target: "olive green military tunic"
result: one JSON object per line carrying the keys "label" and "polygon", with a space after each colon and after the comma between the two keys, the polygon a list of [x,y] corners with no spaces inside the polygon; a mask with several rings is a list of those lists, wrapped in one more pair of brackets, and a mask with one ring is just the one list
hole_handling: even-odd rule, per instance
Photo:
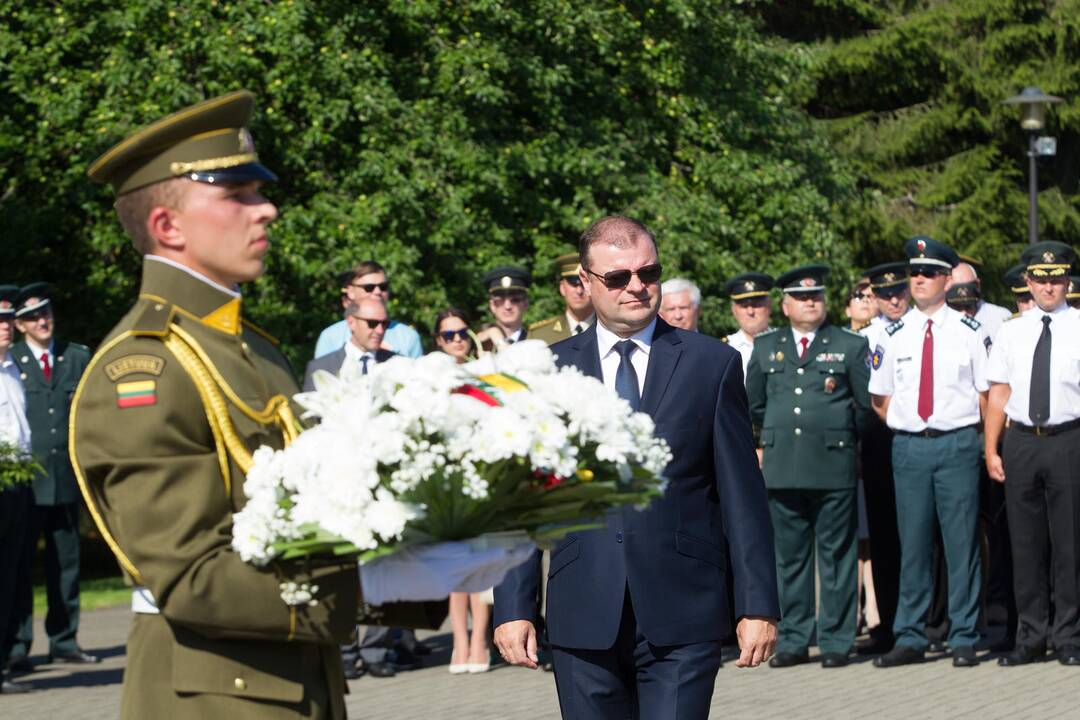
{"label": "olive green military tunic", "polygon": [[538,339],[543,341],[549,346],[555,343],[568,338],[571,336],[571,330],[567,323],[565,314],[546,319],[532,324],[528,329],[528,334],[531,339]]}
{"label": "olive green military tunic", "polygon": [[[262,570],[242,561],[231,549],[232,514],[244,505],[243,484],[251,453],[263,444],[278,448],[298,429],[288,399],[298,390],[289,365],[269,339],[240,319],[240,299],[178,267],[146,258],[139,301],[110,334],[92,360],[77,391],[71,416],[71,455],[83,495],[102,534],[133,583],[148,588],[161,614],[137,614],[129,640],[121,715],[125,718],[252,718],[343,717],[345,687],[337,644],[347,639],[357,616],[358,579],[355,563],[328,563],[317,567],[277,564]],[[280,597],[279,583],[285,579],[318,584],[315,607],[289,608]]]}
{"label": "olive green military tunic", "polygon": [[[747,370],[747,390],[754,427],[759,427],[765,477],[774,529],[782,615],[776,652],[804,655],[815,630],[822,652],[846,656],[855,641],[857,586],[856,444],[858,427],[862,427],[870,408],[867,339],[845,328],[827,324],[821,326],[801,359],[790,327],[757,335]],[[818,551],[819,574],[821,578],[820,611],[815,623],[815,547]]]}

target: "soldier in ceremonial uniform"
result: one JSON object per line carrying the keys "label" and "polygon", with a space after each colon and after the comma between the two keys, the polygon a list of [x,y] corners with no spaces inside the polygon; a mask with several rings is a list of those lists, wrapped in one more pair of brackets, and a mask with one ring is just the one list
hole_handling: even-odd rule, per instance
{"label": "soldier in ceremonial uniform", "polygon": [[[784,294],[782,308],[792,327],[764,332],[756,337],[746,379],[752,421],[759,428],[765,478],[774,530],[781,613],[776,656],[769,662],[772,667],[787,667],[808,661],[808,647],[815,628],[823,667],[844,667],[855,641],[857,604],[856,430],[860,415],[869,411],[867,341],[853,331],[827,323],[824,290],[825,265],[809,265],[794,269],[778,277],[777,284]],[[820,607],[815,624],[815,547],[821,581]]]}
{"label": "soldier in ceremonial uniform", "polygon": [[482,281],[488,293],[489,309],[494,320],[493,325],[477,334],[484,351],[521,341],[528,337],[528,330],[523,324],[524,316],[529,306],[528,291],[532,281],[531,274],[523,268],[515,266],[499,266],[486,273]]}
{"label": "soldier in ceremonial uniform", "polygon": [[[26,532],[25,521],[33,500],[30,489],[22,485],[5,488],[0,485],[0,693],[16,694],[30,691],[30,686],[9,680],[6,675],[10,636],[8,631],[15,599],[16,578]],[[26,400],[20,372],[10,352],[15,340],[14,318],[19,288],[13,285],[2,285],[0,289],[0,441],[14,450],[24,453],[31,453],[31,432],[26,417]]]}
{"label": "soldier in ceremonial uniform", "polygon": [[1009,268],[1003,275],[1003,281],[1009,288],[1013,296],[1016,310],[1011,317],[1015,317],[1032,308],[1035,304],[1026,282],[1026,265],[1020,263]]}
{"label": "soldier in ceremonial uniform", "polygon": [[976,627],[980,584],[979,550],[976,538],[979,503],[979,470],[980,448],[977,430],[988,387],[986,379],[987,337],[977,321],[949,308],[945,301],[950,272],[960,260],[952,247],[920,235],[905,244],[910,267],[910,289],[916,308],[886,328],[884,340],[874,352],[870,389],[876,411],[893,431],[892,458],[901,546],[901,578],[899,603],[894,625],[895,647],[873,661],[876,667],[890,667],[922,661],[928,645],[925,624],[933,587],[931,563],[932,521],[936,517],[941,526],[948,574],[949,638],[955,667],[977,666],[974,647],[979,637]]}
{"label": "soldier in ceremonial uniform", "polygon": [[[267,227],[278,211],[260,192],[261,183],[277,179],[259,160],[246,127],[254,106],[254,95],[241,90],[192,106],[143,128],[102,155],[88,170],[92,180],[113,185],[119,217],[143,261],[139,300],[108,336],[89,364],[72,406],[70,449],[80,486],[98,528],[136,589],[121,710],[121,718],[210,717],[249,718],[344,717],[344,676],[337,644],[347,639],[357,617],[358,580],[355,562],[274,563],[261,569],[243,561],[231,548],[232,515],[246,503],[242,485],[259,446],[283,447],[299,430],[291,398],[298,389],[292,370],[272,339],[242,318],[240,284],[260,276],[268,246]],[[281,598],[279,584],[285,581],[311,584],[317,604],[289,606]]]}
{"label": "soldier in ceremonial uniform", "polygon": [[966,298],[973,295],[975,300],[971,303],[972,307],[965,309],[966,314],[979,321],[992,342],[1002,324],[1011,317],[1011,311],[1004,307],[985,301],[982,296],[981,282],[975,267],[980,264],[972,258],[961,258],[962,262],[951,273],[952,283],[950,289],[957,287],[968,287],[967,291],[962,297]]}
{"label": "soldier in ceremonial uniform", "polygon": [[580,260],[577,252],[563,254],[554,260],[559,275],[558,286],[559,292],[565,303],[564,313],[532,324],[528,329],[528,337],[543,340],[548,346],[574,335],[578,334],[592,325],[595,319],[591,299],[579,276]]}
{"label": "soldier in ceremonial uniform", "polygon": [[[1027,283],[1037,307],[1006,323],[1000,331],[989,360],[988,376],[991,384],[985,431],[986,465],[992,479],[1004,485],[1009,528],[1012,540],[1014,587],[1020,617],[1014,651],[998,659],[1001,666],[1015,666],[1043,660],[1049,643],[1057,649],[1060,663],[1080,667],[1080,453],[1076,452],[1080,442],[1080,312],[1067,306],[1068,271],[1077,256],[1067,244],[1049,241],[1031,245],[1023,254],[1027,272]],[[997,448],[1007,416],[1009,423],[1000,455]],[[1053,617],[1051,622],[1051,587],[1053,595]]]}
{"label": "soldier in ceremonial uniform", "polygon": [[770,291],[774,286],[774,280],[764,273],[749,272],[734,276],[725,283],[725,289],[731,302],[731,312],[739,327],[738,331],[721,339],[739,352],[742,358],[744,377],[746,376],[755,338],[768,329],[772,306]]}
{"label": "soldier in ceremonial uniform", "polygon": [[33,455],[46,472],[38,474],[33,483],[33,504],[27,517],[25,537],[15,590],[14,641],[9,655],[12,670],[32,670],[29,656],[33,638],[32,576],[39,538],[45,537],[43,564],[48,604],[45,627],[49,640],[49,662],[84,664],[98,662],[98,658],[85,652],[78,646],[80,546],[79,527],[79,493],[67,451],[69,408],[75,388],[90,358],[88,347],[54,338],[55,322],[48,284],[36,283],[22,288],[18,297],[14,323],[24,338],[13,346],[11,354],[19,368],[26,391],[26,413],[32,435]]}

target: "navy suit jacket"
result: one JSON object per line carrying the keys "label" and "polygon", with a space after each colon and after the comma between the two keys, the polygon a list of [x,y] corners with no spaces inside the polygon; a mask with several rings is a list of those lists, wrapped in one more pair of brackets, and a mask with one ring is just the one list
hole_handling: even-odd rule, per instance
{"label": "navy suit jacket", "polygon": [[[730,633],[726,583],[734,582],[734,615],[779,617],[772,530],[764,482],[757,463],[739,353],[715,338],[674,328],[658,318],[649,357],[640,410],[654,418],[657,434],[669,443],[674,457],[664,473],[670,482],[664,495],[643,511],[628,507],[608,513],[605,528],[568,534],[552,551],[548,576],[547,626],[550,643],[562,647],[601,650],[611,648],[616,640],[627,586],[638,625],[650,643],[664,647],[721,639]],[[540,566],[538,552],[532,560],[512,570],[495,590],[494,623],[535,619]],[[560,366],[569,365],[602,380],[595,326],[552,347]],[[730,548],[734,578],[726,578],[726,548]]]}
{"label": "navy suit jacket", "polygon": [[[315,390],[313,379],[314,372],[318,370],[324,370],[338,376],[347,356],[344,347],[336,351],[309,361],[306,366],[303,387],[303,392],[310,392]],[[381,363],[395,356],[394,352],[380,348],[374,352],[376,363]]]}

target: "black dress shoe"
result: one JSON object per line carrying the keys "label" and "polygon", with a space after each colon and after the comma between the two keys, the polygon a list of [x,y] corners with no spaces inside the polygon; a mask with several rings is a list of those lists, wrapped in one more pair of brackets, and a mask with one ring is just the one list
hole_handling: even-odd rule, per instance
{"label": "black dress shoe", "polygon": [[861,656],[874,655],[883,655],[893,649],[895,642],[892,640],[871,639],[871,640],[856,644],[856,653]]}
{"label": "black dress shoe", "polygon": [[14,655],[9,658],[8,667],[8,672],[13,673],[28,673],[34,671],[34,666],[27,655]]}
{"label": "black dress shoe", "polygon": [[19,683],[6,679],[4,679],[0,684],[0,694],[22,694],[32,692],[33,688],[29,685],[24,683]]}
{"label": "black dress shoe", "polygon": [[836,653],[823,653],[821,656],[821,666],[824,668],[838,668],[848,666],[848,657],[846,654]]}
{"label": "black dress shoe", "polygon": [[946,651],[947,647],[945,641],[941,640],[935,640],[929,642],[927,649],[928,652],[933,653],[942,653]]}
{"label": "black dress shoe", "polygon": [[348,680],[352,680],[360,678],[365,673],[354,663],[345,663],[343,667],[344,671],[344,677]]}
{"label": "black dress shoe", "polygon": [[876,657],[873,661],[873,666],[881,668],[888,668],[923,662],[924,658],[923,652],[907,646],[901,645],[896,645],[889,653]]}
{"label": "black dress shoe", "polygon": [[1011,667],[1029,664],[1040,661],[1045,657],[1045,648],[1019,645],[1010,653],[998,658],[998,665],[1004,667]]}
{"label": "black dress shoe", "polygon": [[100,658],[86,653],[81,648],[76,648],[75,650],[52,653],[48,656],[48,663],[83,664],[96,664],[100,662]]}
{"label": "black dress shoe", "polygon": [[979,663],[974,647],[968,646],[954,648],[952,653],[953,657],[952,663],[954,667],[976,667]]}
{"label": "black dress shoe", "polygon": [[379,662],[381,663],[365,664],[364,671],[370,676],[378,678],[384,678],[393,677],[397,674],[394,668],[389,662]]}
{"label": "black dress shoe", "polygon": [[389,662],[395,671],[402,672],[417,669],[420,665],[420,660],[413,653],[403,646],[398,646],[389,653]]}
{"label": "black dress shoe", "polygon": [[1080,666],[1080,648],[1074,647],[1066,647],[1059,654],[1058,660],[1062,665],[1073,666]]}
{"label": "black dress shoe", "polygon": [[426,656],[432,653],[432,648],[423,642],[418,640],[412,645],[411,652],[417,656]]}
{"label": "black dress shoe", "polygon": [[778,652],[769,660],[769,666],[773,668],[784,668],[794,666],[808,662],[808,654],[804,654],[783,652]]}

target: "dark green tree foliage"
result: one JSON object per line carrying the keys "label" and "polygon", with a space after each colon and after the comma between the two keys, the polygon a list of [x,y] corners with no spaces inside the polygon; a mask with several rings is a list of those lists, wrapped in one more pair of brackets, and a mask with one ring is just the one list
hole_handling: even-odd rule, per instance
{"label": "dark green tree foliage", "polygon": [[483,314],[482,271],[498,262],[519,262],[532,268],[539,280],[529,320],[543,317],[559,308],[550,259],[573,246],[584,225],[604,213],[620,211],[641,217],[657,231],[668,274],[683,273],[700,282],[708,299],[703,327],[716,332],[731,323],[719,294],[725,276],[748,268],[777,272],[798,261],[819,260],[846,268],[850,256],[834,231],[837,205],[851,185],[802,109],[809,101],[809,53],[763,41],[748,14],[724,1],[609,2],[604,0],[316,2],[300,0],[172,3],[159,0],[55,2],[0,0],[0,222],[5,250],[4,280],[49,279],[61,288],[60,314],[67,333],[92,343],[99,339],[133,299],[138,261],[113,216],[109,192],[88,184],[85,168],[101,152],[138,126],[191,102],[243,86],[257,92],[261,102],[253,130],[262,157],[283,179],[267,193],[280,205],[267,276],[245,290],[249,315],[281,339],[294,360],[306,359],[317,332],[337,315],[335,273],[361,259],[376,258],[389,267],[396,292],[395,315],[425,328],[448,302]]}
{"label": "dark green tree foliage", "polygon": [[1077,190],[1080,130],[1080,4],[1074,0],[915,0],[868,3],[861,0],[793,0],[756,4],[765,28],[813,54],[817,87],[807,107],[832,138],[835,148],[859,177],[861,196],[845,212],[843,233],[861,267],[898,257],[904,240],[916,233],[930,234],[954,245],[961,252],[984,260],[983,281],[1003,300],[1000,273],[1016,261],[1027,241],[1027,140],[1016,109],[1001,102],[1029,84],[1067,100],[1051,109],[1044,134],[1058,136],[1058,157],[1039,159],[1040,238],[1076,243],[1080,235]]}

